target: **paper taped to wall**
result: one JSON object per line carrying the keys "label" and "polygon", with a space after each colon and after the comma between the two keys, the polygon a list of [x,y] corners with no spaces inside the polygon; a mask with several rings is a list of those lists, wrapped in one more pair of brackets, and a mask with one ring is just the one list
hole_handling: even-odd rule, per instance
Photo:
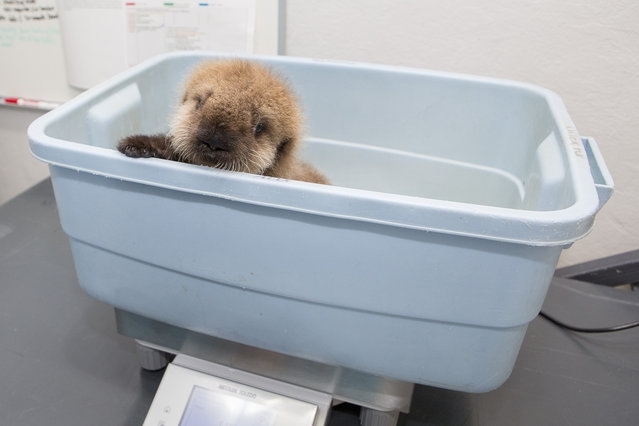
{"label": "paper taped to wall", "polygon": [[82,89],[86,89],[121,71],[126,69],[125,40],[124,34],[125,24],[123,13],[123,4],[121,0],[102,0],[98,1],[84,0],[57,0],[61,27],[62,41],[66,67],[67,80],[70,85]]}
{"label": "paper taped to wall", "polygon": [[67,78],[70,85],[80,88],[88,88],[125,69],[157,54],[179,50],[210,50],[249,53],[253,53],[256,13],[256,0],[191,0],[187,1],[153,0],[102,0],[98,1],[84,0],[58,0],[67,71]]}
{"label": "paper taped to wall", "polygon": [[253,49],[253,41],[255,22],[255,0],[223,0],[191,2],[167,2],[163,0],[146,0],[141,2],[126,2],[125,7],[127,22],[126,44],[128,65],[134,65],[156,54],[178,50],[210,50],[252,53]]}

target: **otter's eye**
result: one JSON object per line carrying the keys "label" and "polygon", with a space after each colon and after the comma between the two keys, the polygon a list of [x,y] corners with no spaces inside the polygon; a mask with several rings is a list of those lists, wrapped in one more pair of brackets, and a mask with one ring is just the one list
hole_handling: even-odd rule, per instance
{"label": "otter's eye", "polygon": [[254,135],[257,136],[263,132],[265,127],[263,122],[258,122],[254,128]]}
{"label": "otter's eye", "polygon": [[196,106],[195,104],[195,106],[196,110],[200,110],[202,108],[204,101],[204,99],[203,98],[198,96],[199,97],[195,97]]}

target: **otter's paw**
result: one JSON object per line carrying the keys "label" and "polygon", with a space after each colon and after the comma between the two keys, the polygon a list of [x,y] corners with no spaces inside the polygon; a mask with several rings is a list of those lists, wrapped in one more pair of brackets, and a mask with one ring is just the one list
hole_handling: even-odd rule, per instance
{"label": "otter's paw", "polygon": [[129,157],[138,158],[161,157],[159,150],[154,143],[155,137],[142,135],[134,135],[126,137],[119,142],[118,147],[119,151]]}

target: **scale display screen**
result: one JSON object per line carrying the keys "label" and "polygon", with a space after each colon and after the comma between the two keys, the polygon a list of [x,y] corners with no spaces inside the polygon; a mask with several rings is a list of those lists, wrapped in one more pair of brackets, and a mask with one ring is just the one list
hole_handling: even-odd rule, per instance
{"label": "scale display screen", "polygon": [[[169,364],[145,419],[144,426],[315,426],[324,425],[328,408],[331,402],[330,396],[298,388],[292,385],[267,379],[254,381],[254,377],[246,373],[242,374],[237,370],[233,370],[233,381],[223,378],[174,364]],[[299,399],[304,395],[316,395],[308,399]],[[217,369],[218,372],[229,372],[228,369]]]}
{"label": "scale display screen", "polygon": [[228,395],[220,394],[200,386],[194,386],[181,420],[178,426],[274,426],[278,412],[275,409],[247,400]]}

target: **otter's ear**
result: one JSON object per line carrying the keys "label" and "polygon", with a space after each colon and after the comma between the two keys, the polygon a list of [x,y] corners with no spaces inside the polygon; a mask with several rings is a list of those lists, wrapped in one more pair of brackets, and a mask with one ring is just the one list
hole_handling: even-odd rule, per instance
{"label": "otter's ear", "polygon": [[201,109],[204,102],[205,98],[202,97],[198,95],[192,97],[187,93],[185,93],[182,98],[181,104],[183,105],[192,100],[196,101],[195,102],[195,109],[197,110]]}

